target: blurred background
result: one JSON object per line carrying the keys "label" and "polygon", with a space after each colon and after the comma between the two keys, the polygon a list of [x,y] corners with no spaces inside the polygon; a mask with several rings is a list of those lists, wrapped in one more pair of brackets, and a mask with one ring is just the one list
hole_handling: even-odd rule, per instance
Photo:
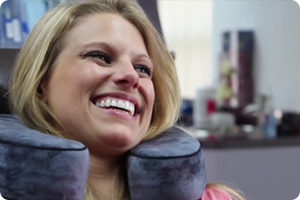
{"label": "blurred background", "polygon": [[[153,23],[161,34],[175,60],[181,87],[183,101],[180,118],[177,124],[199,140],[205,150],[206,164],[209,181],[220,182],[238,187],[249,200],[276,200],[293,199],[297,197],[300,191],[300,95],[298,89],[300,85],[300,6],[294,0],[268,0],[264,1],[254,0],[225,0],[136,0],[144,9]],[[0,12],[0,48],[21,48],[28,34],[42,15],[57,4],[66,2],[68,0],[9,0],[2,4]]]}

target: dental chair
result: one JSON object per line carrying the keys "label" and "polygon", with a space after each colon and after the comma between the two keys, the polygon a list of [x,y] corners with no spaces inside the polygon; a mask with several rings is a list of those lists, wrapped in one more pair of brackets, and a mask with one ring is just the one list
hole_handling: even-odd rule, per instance
{"label": "dental chair", "polygon": [[[89,152],[86,146],[79,142],[65,139],[49,135],[29,128],[20,121],[11,111],[8,94],[8,88],[9,78],[19,51],[18,49],[0,49],[0,193],[5,199],[12,200],[83,200],[88,177],[89,165]],[[131,200],[200,200],[206,185],[206,174],[204,162],[204,158],[201,145],[198,141],[177,127],[171,127],[159,136],[150,140],[141,143],[127,153],[127,176],[130,196]]]}

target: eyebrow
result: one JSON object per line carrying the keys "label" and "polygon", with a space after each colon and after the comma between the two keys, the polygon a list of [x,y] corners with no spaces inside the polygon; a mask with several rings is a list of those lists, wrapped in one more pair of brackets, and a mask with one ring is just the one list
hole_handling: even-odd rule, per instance
{"label": "eyebrow", "polygon": [[90,42],[92,43],[84,44],[82,47],[83,51],[84,50],[88,49],[92,47],[100,47],[104,48],[108,50],[113,50],[112,45],[109,44],[105,42]]}
{"label": "eyebrow", "polygon": [[[115,52],[114,44],[113,46],[112,44],[105,42],[90,42],[92,43],[84,44],[82,47],[82,48],[84,51],[92,47],[100,47],[105,49],[111,52]],[[141,58],[145,58],[149,60],[152,65],[154,65],[152,59],[146,54],[143,53],[136,55],[136,57]]]}
{"label": "eyebrow", "polygon": [[154,65],[152,60],[148,55],[144,54],[138,54],[137,57],[141,58],[145,58],[149,60],[152,65]]}

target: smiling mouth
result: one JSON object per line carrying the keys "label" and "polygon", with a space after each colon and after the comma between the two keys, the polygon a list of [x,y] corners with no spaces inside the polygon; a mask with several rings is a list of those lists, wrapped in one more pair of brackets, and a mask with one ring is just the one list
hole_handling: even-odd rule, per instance
{"label": "smiling mouth", "polygon": [[131,116],[134,116],[139,113],[137,112],[136,107],[132,102],[121,99],[113,98],[107,98],[105,99],[99,100],[93,103],[96,105],[96,106],[105,109],[112,109],[117,111],[118,112],[127,114]]}

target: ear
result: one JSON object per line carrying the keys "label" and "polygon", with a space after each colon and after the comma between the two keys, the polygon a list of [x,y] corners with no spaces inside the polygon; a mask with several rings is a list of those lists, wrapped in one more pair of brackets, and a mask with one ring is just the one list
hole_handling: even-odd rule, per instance
{"label": "ear", "polygon": [[46,81],[44,80],[42,80],[39,85],[36,91],[36,93],[37,97],[41,99],[43,102],[47,102],[47,88]]}

